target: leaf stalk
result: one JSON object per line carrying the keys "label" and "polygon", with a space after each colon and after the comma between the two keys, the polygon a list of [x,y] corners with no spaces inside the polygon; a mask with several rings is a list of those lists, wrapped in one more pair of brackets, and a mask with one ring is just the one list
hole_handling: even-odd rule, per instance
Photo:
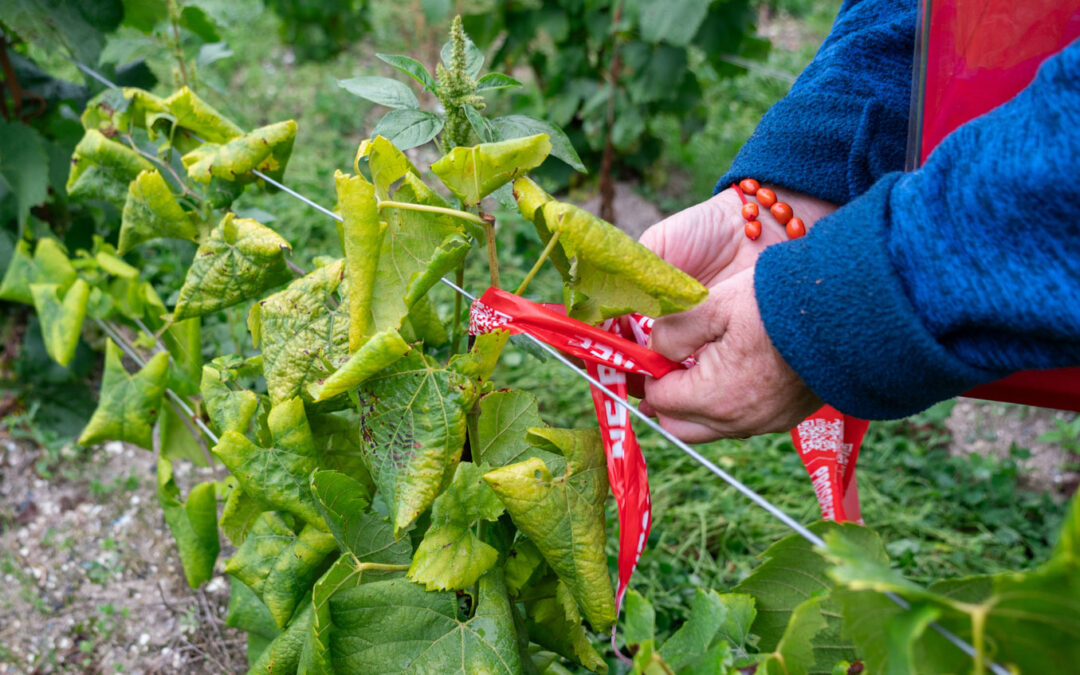
{"label": "leaf stalk", "polygon": [[515,292],[515,294],[521,296],[547,259],[557,243],[562,231],[556,231],[551,237],[537,260]]}

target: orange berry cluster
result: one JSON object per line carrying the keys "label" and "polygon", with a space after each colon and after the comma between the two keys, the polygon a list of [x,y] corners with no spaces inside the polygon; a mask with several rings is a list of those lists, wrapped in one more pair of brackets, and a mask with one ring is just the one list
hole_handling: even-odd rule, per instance
{"label": "orange berry cluster", "polygon": [[733,186],[743,202],[742,215],[747,222],[744,228],[744,232],[749,239],[755,240],[761,235],[762,227],[759,217],[759,205],[748,201],[744,195],[755,196],[762,207],[767,208],[772,215],[784,227],[789,239],[794,239],[804,236],[807,231],[802,220],[794,216],[792,208],[786,203],[778,200],[774,191],[760,186],[759,182],[748,177]]}

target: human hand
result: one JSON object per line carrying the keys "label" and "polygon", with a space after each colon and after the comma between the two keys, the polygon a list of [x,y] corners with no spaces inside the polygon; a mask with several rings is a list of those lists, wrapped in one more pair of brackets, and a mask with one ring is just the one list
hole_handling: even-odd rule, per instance
{"label": "human hand", "polygon": [[752,267],[738,273],[711,289],[707,300],[691,310],[659,319],[654,323],[650,347],[676,362],[695,354],[697,365],[687,370],[676,370],[657,380],[647,379],[641,409],[647,414],[657,416],[660,425],[686,442],[699,443],[726,437],[741,437],[790,429],[824,404],[788,365],[773,346],[764,328],[754,295]]}

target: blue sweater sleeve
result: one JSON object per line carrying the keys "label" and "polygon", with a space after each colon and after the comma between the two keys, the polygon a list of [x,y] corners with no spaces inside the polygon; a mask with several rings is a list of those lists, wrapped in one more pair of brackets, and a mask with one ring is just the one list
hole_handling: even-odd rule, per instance
{"label": "blue sweater sleeve", "polygon": [[904,167],[916,19],[917,0],[845,0],[828,37],[787,95],[766,113],[756,130],[738,154],[729,171],[717,182],[717,192],[748,176],[842,205],[866,191],[881,175]]}
{"label": "blue sweater sleeve", "polygon": [[770,340],[816,394],[842,411],[865,418],[892,418],[910,414],[980,384],[1023,369],[1080,366],[1080,57],[1080,39],[1043,64],[1033,82],[1014,99],[957,129],[938,146],[920,171],[885,175],[870,191],[816,224],[807,237],[768,248],[755,265],[755,294]]}

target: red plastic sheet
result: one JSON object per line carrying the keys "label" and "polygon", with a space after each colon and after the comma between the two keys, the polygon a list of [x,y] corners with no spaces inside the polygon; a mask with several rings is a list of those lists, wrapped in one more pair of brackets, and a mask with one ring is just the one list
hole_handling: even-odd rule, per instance
{"label": "red plastic sheet", "polygon": [[795,447],[809,474],[824,520],[862,522],[855,475],[855,470],[859,449],[869,425],[868,421],[848,416],[829,406],[824,407],[801,422],[791,433]]}
{"label": "red plastic sheet", "polygon": [[[1012,98],[1031,82],[1042,62],[1080,37],[1080,0],[923,0],[921,46],[912,112],[911,167],[922,163],[949,133],[965,122],[989,111]],[[973,397],[1080,411],[1080,368],[1021,372],[997,382],[977,387],[966,394]]]}

